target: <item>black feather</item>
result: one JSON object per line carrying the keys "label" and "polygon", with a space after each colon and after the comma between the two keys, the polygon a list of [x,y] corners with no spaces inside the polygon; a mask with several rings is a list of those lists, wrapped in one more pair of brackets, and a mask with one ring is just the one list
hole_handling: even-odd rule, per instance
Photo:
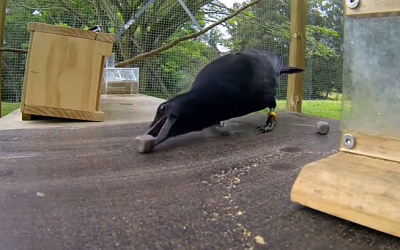
{"label": "black feather", "polygon": [[247,50],[229,54],[220,57],[207,64],[197,75],[189,91],[173,98],[162,104],[162,111],[160,110],[161,104],[153,123],[154,127],[147,133],[157,137],[160,132],[160,121],[165,122],[162,117],[168,117],[175,122],[169,128],[168,133],[164,133],[165,137],[157,140],[160,143],[170,137],[176,136],[190,132],[199,131],[223,121],[242,116],[268,108],[276,108],[275,91],[278,86],[281,74],[291,74],[304,71],[298,68],[286,66],[280,56],[274,53],[263,50]]}

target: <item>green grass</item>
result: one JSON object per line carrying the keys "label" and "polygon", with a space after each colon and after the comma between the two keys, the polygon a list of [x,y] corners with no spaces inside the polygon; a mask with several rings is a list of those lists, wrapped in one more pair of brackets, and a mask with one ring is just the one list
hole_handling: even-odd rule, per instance
{"label": "green grass", "polygon": [[[341,101],[329,100],[303,100],[302,107],[302,113],[306,114],[313,115],[330,118],[339,120],[341,116]],[[286,109],[286,100],[277,100],[277,106],[276,111],[285,111]],[[269,108],[265,110],[261,111],[262,112],[269,112]]]}
{"label": "green grass", "polygon": [[1,117],[3,117],[8,114],[19,108],[20,108],[20,103],[14,103],[2,102],[1,105]]}
{"label": "green grass", "polygon": [[[313,115],[330,118],[335,119],[340,119],[341,113],[341,101],[331,100],[303,100],[302,109],[302,113]],[[16,109],[20,107],[20,103],[12,103],[2,102],[2,107],[1,114],[2,112],[2,117],[8,114]],[[286,108],[286,100],[277,100],[277,107],[276,111],[284,111]],[[267,112],[270,110],[264,110],[260,112]]]}

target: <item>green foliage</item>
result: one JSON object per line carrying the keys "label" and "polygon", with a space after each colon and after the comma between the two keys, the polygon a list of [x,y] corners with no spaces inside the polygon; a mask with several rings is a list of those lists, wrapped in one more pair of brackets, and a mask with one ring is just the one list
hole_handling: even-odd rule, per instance
{"label": "green foliage", "polygon": [[307,41],[307,58],[310,58],[314,56],[322,57],[326,57],[327,59],[336,57],[338,56],[334,47],[329,44],[329,40],[333,39],[337,39],[339,33],[329,28],[311,25],[307,25],[307,35],[306,33]]}
{"label": "green foliage", "polygon": [[[198,69],[206,65],[209,61],[213,59],[212,56],[213,52],[211,48],[204,43],[197,41],[187,41],[164,52],[154,60],[155,63],[162,66],[158,69],[159,75],[167,75],[169,79],[164,79],[165,85],[169,87],[168,90],[172,93],[178,94],[186,91],[197,74],[198,73]],[[170,79],[172,82],[168,85]]]}
{"label": "green foliage", "polygon": [[1,111],[1,117],[3,117],[7,115],[13,111],[19,108],[20,108],[20,103],[14,103],[2,102],[1,104],[1,108],[0,113]]}
{"label": "green foliage", "polygon": [[[342,34],[343,24],[342,1],[338,0],[333,0],[325,1],[319,0],[315,1],[311,0],[308,7],[306,35],[307,40],[305,81],[304,82],[305,98],[311,98],[315,99],[324,98],[333,91],[337,91],[341,92],[342,80]],[[243,50],[249,48],[267,49],[278,52],[283,58],[285,62],[288,62],[288,58],[290,42],[290,1],[278,0],[269,0],[256,5],[249,10],[230,20],[225,25],[231,37],[223,42],[223,45],[232,51]],[[278,98],[284,98],[286,95],[286,85],[287,77],[282,77],[277,93]],[[235,4],[234,8],[238,9],[246,3],[241,4]]]}
{"label": "green foliage", "polygon": [[[341,116],[341,101],[339,100],[333,100],[327,99],[329,100],[303,100],[302,105],[302,113],[306,114],[335,119],[339,120]],[[286,109],[286,101],[284,100],[278,100],[277,103],[277,107],[276,111],[285,111]],[[265,113],[269,112],[269,110],[264,110],[261,112]]]}

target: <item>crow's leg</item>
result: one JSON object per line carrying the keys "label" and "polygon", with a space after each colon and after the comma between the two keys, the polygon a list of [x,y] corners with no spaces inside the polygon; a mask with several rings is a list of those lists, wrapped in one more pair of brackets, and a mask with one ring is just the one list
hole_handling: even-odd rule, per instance
{"label": "crow's leg", "polygon": [[274,108],[270,108],[270,112],[268,114],[268,118],[265,125],[261,126],[257,126],[255,130],[256,130],[257,133],[262,133],[271,132],[276,127],[277,123],[277,117],[274,111]]}
{"label": "crow's leg", "polygon": [[223,122],[216,122],[211,126],[207,128],[208,131],[214,134],[217,134],[221,136],[224,136],[225,132],[224,133],[223,128],[225,124],[225,122],[221,121]]}
{"label": "crow's leg", "polygon": [[223,121],[219,121],[221,122],[215,122],[217,123],[213,126],[214,130],[214,131],[218,131],[218,132],[221,136],[223,133],[223,128],[225,124],[225,122]]}
{"label": "crow's leg", "polygon": [[225,123],[224,121],[219,121],[221,122],[215,122],[215,124],[213,126],[217,128],[221,128],[224,127]]}

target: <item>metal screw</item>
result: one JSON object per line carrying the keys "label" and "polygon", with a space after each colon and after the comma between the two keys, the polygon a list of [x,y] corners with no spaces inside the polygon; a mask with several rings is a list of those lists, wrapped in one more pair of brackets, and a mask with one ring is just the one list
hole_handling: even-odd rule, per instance
{"label": "metal screw", "polygon": [[350,149],[354,147],[355,143],[355,139],[353,135],[349,134],[345,134],[343,137],[343,138],[342,142],[345,148]]}
{"label": "metal screw", "polygon": [[348,7],[354,9],[352,8],[356,8],[359,4],[360,0],[346,0],[347,5]]}

